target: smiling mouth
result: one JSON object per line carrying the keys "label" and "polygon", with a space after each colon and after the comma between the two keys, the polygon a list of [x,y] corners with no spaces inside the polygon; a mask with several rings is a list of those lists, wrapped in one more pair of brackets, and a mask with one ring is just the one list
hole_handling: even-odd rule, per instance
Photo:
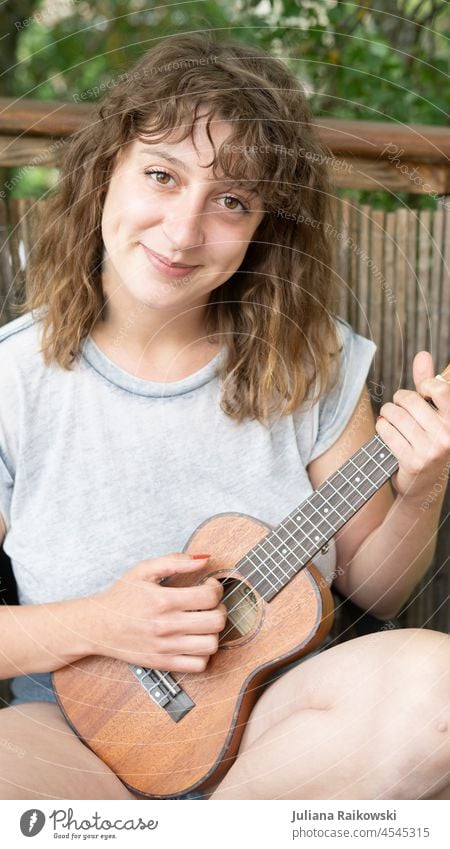
{"label": "smiling mouth", "polygon": [[152,255],[158,260],[163,263],[169,268],[192,269],[198,267],[195,265],[191,265],[179,263],[171,262],[165,257],[150,249],[145,245],[141,243],[147,252],[148,252]]}

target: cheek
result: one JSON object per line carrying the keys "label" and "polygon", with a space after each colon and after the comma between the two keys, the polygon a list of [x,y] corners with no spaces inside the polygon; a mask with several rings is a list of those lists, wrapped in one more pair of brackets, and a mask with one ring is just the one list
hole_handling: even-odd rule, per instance
{"label": "cheek", "polygon": [[238,267],[245,256],[248,246],[248,241],[249,237],[246,231],[236,228],[232,231],[228,230],[224,232],[223,230],[215,235],[214,239],[217,246],[217,253],[215,250],[215,255],[222,265]]}
{"label": "cheek", "polygon": [[142,191],[129,180],[126,186],[120,183],[110,184],[104,206],[102,224],[102,232],[106,237],[121,233],[133,233],[138,230],[138,237],[149,227],[155,226],[159,219],[158,206],[147,197],[142,197]]}
{"label": "cheek", "polygon": [[232,263],[235,269],[236,269],[241,265],[244,260],[246,254],[250,243],[250,236],[246,233],[242,233],[237,239],[235,244],[233,246],[233,258]]}

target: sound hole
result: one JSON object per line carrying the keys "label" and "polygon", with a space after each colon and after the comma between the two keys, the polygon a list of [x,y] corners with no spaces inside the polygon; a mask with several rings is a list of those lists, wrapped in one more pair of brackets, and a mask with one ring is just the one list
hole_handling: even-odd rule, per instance
{"label": "sound hole", "polygon": [[231,578],[219,579],[224,588],[224,592],[222,600],[226,607],[228,612],[228,616],[225,627],[220,636],[219,645],[223,645],[240,639],[254,627],[258,617],[258,601],[257,597],[250,587],[240,580]]}

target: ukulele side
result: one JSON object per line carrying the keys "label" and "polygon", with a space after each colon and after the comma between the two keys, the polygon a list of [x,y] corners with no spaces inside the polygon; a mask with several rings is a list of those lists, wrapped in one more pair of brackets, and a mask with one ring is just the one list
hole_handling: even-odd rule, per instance
{"label": "ukulele side", "polygon": [[[153,700],[129,665],[119,660],[98,656],[85,658],[54,673],[53,678],[59,705],[76,733],[119,777],[130,790],[150,798],[168,798],[196,790],[205,790],[220,781],[235,760],[247,720],[265,681],[273,671],[300,657],[320,645],[333,623],[333,602],[330,588],[313,564],[302,570],[267,604],[252,587],[248,588],[249,603],[242,629],[228,621],[216,653],[212,655],[204,673],[172,673],[171,677],[182,689],[188,700],[184,715],[176,721],[169,711]],[[207,565],[196,577],[195,583],[202,583],[210,574],[223,581],[238,577],[235,564],[270,531],[270,526],[242,514],[218,514],[195,529],[184,550],[187,554],[203,549],[212,553]],[[170,579],[170,584],[184,586],[192,584],[192,576],[185,575]],[[244,577],[239,583],[248,586]]]}

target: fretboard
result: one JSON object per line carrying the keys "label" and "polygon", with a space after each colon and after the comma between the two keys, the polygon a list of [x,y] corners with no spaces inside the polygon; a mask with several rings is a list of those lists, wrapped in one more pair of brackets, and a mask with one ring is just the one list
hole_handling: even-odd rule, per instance
{"label": "fretboard", "polygon": [[398,469],[398,461],[378,436],[374,437],[363,446],[313,493],[272,530],[235,565],[240,572],[266,601],[270,601],[320,550],[349,519],[365,504]]}

